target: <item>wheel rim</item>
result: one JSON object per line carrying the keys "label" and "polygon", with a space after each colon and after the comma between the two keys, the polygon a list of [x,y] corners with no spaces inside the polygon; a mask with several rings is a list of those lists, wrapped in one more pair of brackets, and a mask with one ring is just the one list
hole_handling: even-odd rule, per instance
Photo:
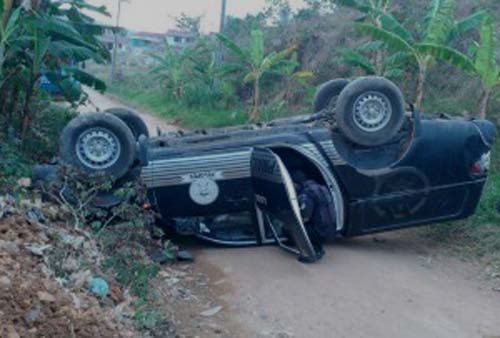
{"label": "wheel rim", "polygon": [[80,135],[76,143],[76,153],[79,160],[87,167],[96,170],[103,170],[109,168],[117,162],[120,156],[121,150],[120,142],[115,134],[109,130],[104,128],[90,128]]}
{"label": "wheel rim", "polygon": [[379,92],[367,92],[358,97],[358,98],[354,104],[354,121],[359,128],[368,132],[375,132],[380,130],[387,126],[392,115],[392,107],[387,96]]}

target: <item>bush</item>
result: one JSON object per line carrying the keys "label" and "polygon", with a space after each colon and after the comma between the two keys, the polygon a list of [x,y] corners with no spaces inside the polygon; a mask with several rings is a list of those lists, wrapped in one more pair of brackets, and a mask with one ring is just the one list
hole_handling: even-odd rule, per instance
{"label": "bush", "polygon": [[36,163],[48,162],[58,154],[59,140],[59,136],[66,125],[72,118],[76,116],[76,112],[67,108],[51,104],[43,108],[32,123],[26,139],[23,143],[18,136],[14,133],[9,132],[9,135],[0,133],[0,190],[4,190],[13,186],[18,178],[31,176],[31,166]]}
{"label": "bush", "polygon": [[77,112],[74,110],[54,104],[50,104],[46,108],[41,110],[37,115],[31,126],[28,136],[24,143],[24,149],[27,153],[32,154],[33,158],[38,162],[45,162],[49,161],[58,154],[59,146],[59,137],[65,127],[73,118],[77,116]]}

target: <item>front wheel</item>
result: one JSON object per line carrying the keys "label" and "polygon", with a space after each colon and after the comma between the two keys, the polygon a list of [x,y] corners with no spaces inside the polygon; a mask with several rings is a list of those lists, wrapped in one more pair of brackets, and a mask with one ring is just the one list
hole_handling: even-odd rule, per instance
{"label": "front wheel", "polygon": [[341,93],[338,98],[336,103],[335,114],[336,121],[339,128],[348,139],[357,144],[365,146],[377,146],[388,142],[395,137],[401,128],[404,121],[405,105],[403,95],[397,86],[387,79],[380,77],[362,77],[349,84]]}
{"label": "front wheel", "polygon": [[313,105],[314,113],[318,113],[324,110],[331,112],[335,109],[336,101],[338,97],[342,91],[349,83],[349,81],[345,79],[335,79],[324,83],[318,87],[318,88],[313,101]]}
{"label": "front wheel", "polygon": [[88,173],[94,173],[98,172],[110,176],[114,179],[118,179],[124,176],[129,170],[136,157],[136,145],[134,135],[127,125],[117,117],[107,113],[92,113],[82,115],[74,119],[67,125],[62,134],[61,141],[60,155],[64,162]]}
{"label": "front wheel", "polygon": [[149,137],[149,132],[147,126],[140,116],[136,113],[128,109],[124,108],[111,108],[104,111],[107,113],[109,113],[117,117],[127,124],[130,129],[134,135],[134,136],[137,141],[141,135],[146,135],[144,136]]}

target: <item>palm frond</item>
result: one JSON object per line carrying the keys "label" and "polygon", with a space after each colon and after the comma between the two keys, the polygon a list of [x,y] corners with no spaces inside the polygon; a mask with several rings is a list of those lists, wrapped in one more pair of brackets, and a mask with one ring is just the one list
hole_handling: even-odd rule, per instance
{"label": "palm frond", "polygon": [[264,56],[264,41],[263,32],[260,30],[252,30],[251,33],[250,48],[249,52],[251,61],[254,66],[258,67],[263,62]]}
{"label": "palm frond", "polygon": [[333,2],[340,6],[351,8],[359,11],[363,13],[369,13],[371,9],[371,7],[359,2],[360,1],[352,0],[334,0]]}
{"label": "palm frond", "polygon": [[287,58],[289,56],[296,50],[297,46],[292,46],[290,47],[285,49],[277,53],[274,52],[265,57],[262,63],[261,69],[263,72],[267,71],[278,64],[280,62]]}
{"label": "palm frond", "polygon": [[378,16],[383,28],[399,36],[403,39],[409,43],[413,43],[414,39],[410,31],[404,28],[398,20],[391,15],[386,13],[381,12]]}
{"label": "palm frond", "polygon": [[248,53],[247,53],[239,47],[238,47],[236,43],[229,38],[222,34],[216,34],[216,36],[223,45],[243,61],[246,62],[250,61]]}
{"label": "palm frond", "polygon": [[402,78],[404,76],[405,72],[403,69],[399,68],[390,68],[386,70],[385,70],[383,74],[384,77],[392,79]]}
{"label": "palm frond", "polygon": [[454,26],[454,17],[456,9],[456,0],[433,0],[426,19],[427,23],[424,40],[425,43],[438,44],[444,44],[448,38]]}
{"label": "palm frond", "polygon": [[384,47],[384,42],[379,40],[374,40],[376,41],[369,41],[364,43],[357,48],[358,51],[363,52],[369,52],[378,50]]}
{"label": "palm frond", "polygon": [[82,62],[91,59],[95,60],[98,63],[103,63],[105,60],[101,55],[85,47],[76,46],[66,41],[54,41],[49,45],[49,50],[50,54],[56,56],[60,59],[68,58],[76,62]]}
{"label": "palm frond", "polygon": [[385,57],[383,63],[384,68],[401,67],[408,63],[410,61],[411,57],[412,56],[407,53],[401,52],[397,52],[390,55],[386,58]]}
{"label": "palm frond", "polygon": [[466,72],[471,73],[475,71],[474,65],[470,58],[464,54],[452,48],[445,46],[433,44],[427,44],[424,43],[415,45],[415,47],[420,53],[430,55],[439,60],[445,61],[451,65],[461,69]]}
{"label": "palm frond", "polygon": [[370,59],[359,53],[355,51],[347,49],[341,49],[337,51],[343,56],[340,59],[341,62],[351,66],[358,67],[364,70],[367,75],[372,75],[376,74],[376,70],[373,64]]}
{"label": "palm frond", "polygon": [[486,10],[480,10],[464,18],[456,23],[450,34],[449,40],[453,40],[462,34],[466,33],[475,28],[481,24],[484,18],[488,13]]}
{"label": "palm frond", "polygon": [[490,16],[486,16],[483,21],[480,33],[480,44],[477,53],[475,63],[475,67],[482,79],[485,86],[490,88],[494,86],[498,83],[499,69],[497,62],[497,49],[498,45],[496,29],[494,19]]}
{"label": "palm frond", "polygon": [[376,27],[376,26],[369,24],[355,23],[355,26],[358,31],[364,34],[368,35],[377,40],[383,41],[388,48],[396,52],[403,52],[407,53],[411,55],[415,55],[415,51],[409,43],[398,35],[385,29]]}

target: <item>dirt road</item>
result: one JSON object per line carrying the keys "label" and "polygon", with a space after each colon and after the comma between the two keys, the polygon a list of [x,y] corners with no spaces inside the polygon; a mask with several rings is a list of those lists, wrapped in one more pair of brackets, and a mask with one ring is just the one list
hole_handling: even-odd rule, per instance
{"label": "dirt road", "polygon": [[[90,98],[89,103],[79,109],[82,112],[89,112],[102,111],[111,108],[123,107],[128,108],[135,110],[134,108],[126,107],[126,105],[108,96],[101,94],[100,93],[88,88],[86,88]],[[143,119],[147,125],[150,133],[150,135],[157,135],[157,130],[158,126],[162,131],[174,131],[178,129],[170,124],[165,120],[148,113],[140,112]]]}
{"label": "dirt road", "polygon": [[[305,265],[297,262],[295,258],[274,247],[235,249],[210,247],[203,244],[197,244],[192,247],[196,254],[195,270],[205,273],[210,277],[210,284],[217,292],[225,306],[218,315],[223,322],[234,321],[244,329],[238,332],[232,332],[228,337],[298,337],[302,338],[353,337],[482,337],[500,337],[500,292],[496,292],[478,277],[478,269],[469,263],[461,262],[446,256],[442,249],[431,246],[412,230],[358,239],[341,239],[327,247],[325,256],[319,264]],[[92,100],[102,109],[116,103],[102,96],[95,96]],[[152,130],[158,124],[167,129],[164,122],[143,113],[144,118]],[[199,337],[214,336],[201,331]]]}

